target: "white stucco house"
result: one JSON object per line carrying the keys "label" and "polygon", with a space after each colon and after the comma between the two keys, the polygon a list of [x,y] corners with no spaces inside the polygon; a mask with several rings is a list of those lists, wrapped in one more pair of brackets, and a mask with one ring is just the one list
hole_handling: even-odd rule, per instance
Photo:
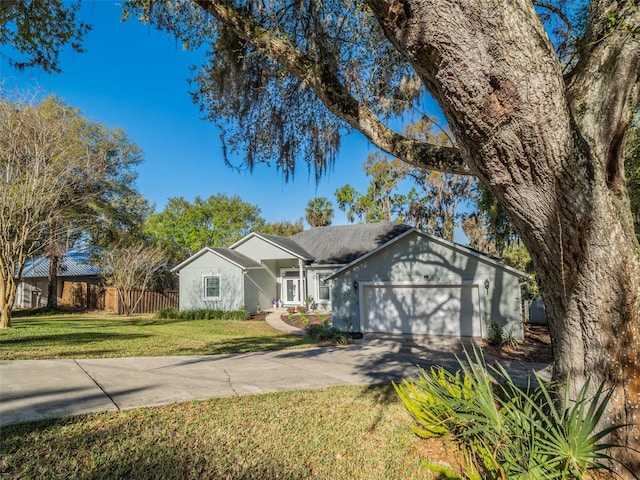
{"label": "white stucco house", "polygon": [[249,312],[270,308],[276,301],[285,306],[303,305],[309,296],[319,309],[331,311],[334,327],[355,332],[377,332],[481,337],[486,336],[488,320],[512,329],[515,336],[521,338],[523,334],[520,287],[527,274],[505,265],[501,261],[470,249],[401,224],[375,223],[312,228],[288,237],[252,233],[227,248],[204,248],[172,269],[180,275],[180,310],[201,308],[230,309],[246,308]]}

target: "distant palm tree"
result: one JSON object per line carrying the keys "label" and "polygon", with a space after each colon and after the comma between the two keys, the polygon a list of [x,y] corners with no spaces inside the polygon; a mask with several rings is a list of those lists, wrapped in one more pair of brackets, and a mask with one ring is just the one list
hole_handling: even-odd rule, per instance
{"label": "distant palm tree", "polygon": [[334,216],[334,210],[331,202],[325,197],[316,197],[309,201],[306,208],[306,222],[312,227],[327,226],[331,224]]}

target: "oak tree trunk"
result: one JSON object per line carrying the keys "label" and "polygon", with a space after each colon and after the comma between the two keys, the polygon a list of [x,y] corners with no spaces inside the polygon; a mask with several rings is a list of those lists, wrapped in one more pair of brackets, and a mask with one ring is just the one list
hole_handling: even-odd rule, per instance
{"label": "oak tree trunk", "polygon": [[568,389],[574,395],[588,378],[594,390],[602,381],[616,390],[601,425],[626,424],[613,440],[628,447],[611,452],[633,472],[640,472],[640,264],[625,184],[622,151],[625,133],[638,98],[639,38],[625,38],[625,49],[616,44],[614,34],[595,44],[570,81],[563,77],[557,55],[530,1],[370,0],[370,5],[390,40],[406,56],[441,107],[455,135],[465,163],[500,201],[532,256],[550,322],[555,355],[554,375],[557,380],[569,380]]}

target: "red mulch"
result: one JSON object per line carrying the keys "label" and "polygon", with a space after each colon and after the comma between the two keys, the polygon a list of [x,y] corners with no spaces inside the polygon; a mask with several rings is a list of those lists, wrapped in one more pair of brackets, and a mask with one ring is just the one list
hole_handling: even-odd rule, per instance
{"label": "red mulch", "polygon": [[250,315],[250,320],[259,321],[265,321],[266,317],[270,312],[268,311],[261,311]]}
{"label": "red mulch", "polygon": [[325,320],[331,325],[331,313],[327,312],[329,313],[324,314],[320,313],[308,313],[303,316],[306,318],[307,322],[303,322],[302,316],[298,313],[292,314],[291,319],[287,313],[281,315],[281,320],[284,322],[297,328],[304,329],[306,326],[314,324],[322,324]]}

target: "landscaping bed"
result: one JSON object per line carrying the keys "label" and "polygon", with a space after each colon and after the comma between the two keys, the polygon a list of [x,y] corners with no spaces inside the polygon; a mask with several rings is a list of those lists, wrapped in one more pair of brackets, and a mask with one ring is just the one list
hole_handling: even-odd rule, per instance
{"label": "landscaping bed", "polygon": [[309,325],[320,325],[327,321],[330,326],[331,324],[331,312],[324,313],[320,312],[308,312],[303,314],[299,313],[291,314],[286,313],[281,315],[281,320],[286,323],[297,328],[303,329]]}
{"label": "landscaping bed", "polygon": [[500,346],[492,345],[485,339],[483,342],[483,348],[486,353],[496,358],[508,360],[531,362],[550,363],[553,361],[553,355],[550,332],[547,325],[524,324],[524,341],[514,347],[507,345]]}

